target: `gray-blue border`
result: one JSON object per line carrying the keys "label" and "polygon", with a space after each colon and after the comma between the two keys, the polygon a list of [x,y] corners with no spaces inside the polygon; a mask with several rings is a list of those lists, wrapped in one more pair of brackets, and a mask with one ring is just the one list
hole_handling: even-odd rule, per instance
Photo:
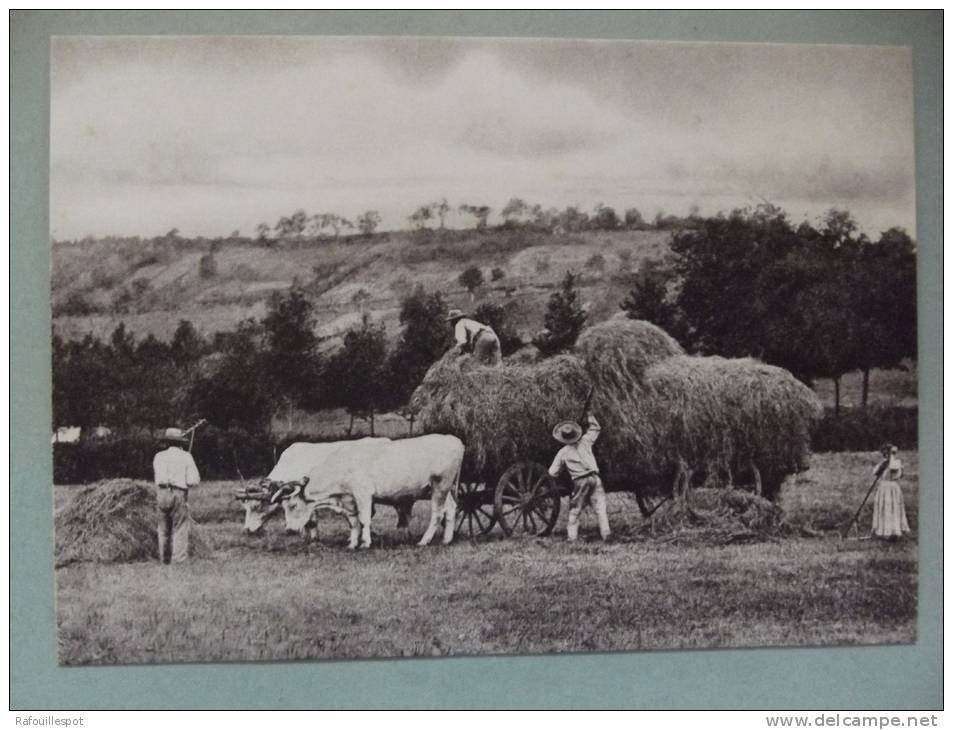
{"label": "gray-blue border", "polygon": [[[11,18],[11,372],[10,591],[11,707],[15,709],[192,708],[470,707],[795,708],[911,709],[942,708],[942,11],[586,11],[311,11],[270,12],[266,11],[12,11]],[[599,655],[504,657],[281,664],[232,664],[59,668],[55,656],[49,439],[50,386],[48,220],[49,38],[56,34],[287,34],[467,35],[763,42],[878,44],[912,47],[915,79],[921,402],[920,569],[918,640],[914,646],[772,650],[735,650]]]}

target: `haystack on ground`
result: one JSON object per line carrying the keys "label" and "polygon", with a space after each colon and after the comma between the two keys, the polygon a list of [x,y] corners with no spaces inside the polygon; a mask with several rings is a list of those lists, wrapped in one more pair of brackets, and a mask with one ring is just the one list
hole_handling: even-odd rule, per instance
{"label": "haystack on ground", "polygon": [[736,490],[700,488],[694,491],[692,499],[693,509],[680,509],[675,506],[665,506],[654,513],[650,520],[629,528],[621,537],[636,541],[651,539],[695,545],[711,544],[715,545],[742,542],[756,542],[781,537],[797,531],[786,523],[782,509],[774,502],[746,491]]}
{"label": "haystack on ground", "polygon": [[693,476],[710,484],[762,480],[765,495],[773,496],[785,475],[805,466],[812,425],[821,412],[816,396],[786,371],[753,361],[685,356],[679,345],[661,329],[645,322],[616,319],[590,328],[580,336],[575,355],[563,355],[533,364],[505,364],[500,368],[473,367],[468,358],[447,357],[433,366],[412,399],[425,431],[451,433],[461,438],[467,446],[466,473],[494,478],[516,460],[530,459],[547,464],[557,449],[550,436],[552,425],[565,418],[579,418],[589,386],[594,386],[592,410],[601,420],[604,432],[595,449],[608,487],[614,490],[638,488],[645,495],[685,494]]}
{"label": "haystack on ground", "polygon": [[[69,502],[55,514],[55,563],[57,567],[74,562],[127,562],[158,559],[157,531],[158,515],[155,487],[150,483],[128,479],[112,479],[93,483],[78,490]],[[208,547],[193,523],[190,544],[190,554],[196,556],[207,554]]]}

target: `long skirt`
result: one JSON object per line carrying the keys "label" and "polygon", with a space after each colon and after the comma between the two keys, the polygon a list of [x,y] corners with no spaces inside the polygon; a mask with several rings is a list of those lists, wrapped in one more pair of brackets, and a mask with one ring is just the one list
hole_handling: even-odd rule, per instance
{"label": "long skirt", "polygon": [[896,481],[885,480],[880,483],[875,493],[873,504],[873,518],[872,531],[875,536],[883,538],[899,537],[910,531],[905,511],[902,490]]}

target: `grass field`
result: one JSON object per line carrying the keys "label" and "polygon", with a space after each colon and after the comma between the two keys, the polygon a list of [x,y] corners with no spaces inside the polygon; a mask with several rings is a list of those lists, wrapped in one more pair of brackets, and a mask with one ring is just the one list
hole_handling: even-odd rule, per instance
{"label": "grass field", "polygon": [[[719,545],[685,535],[678,541],[646,537],[634,498],[625,494],[609,495],[610,521],[620,540],[607,546],[595,540],[594,516],[585,513],[582,542],[566,544],[562,519],[553,538],[504,539],[495,533],[477,540],[458,539],[452,546],[413,547],[430,514],[427,503],[417,503],[409,536],[396,531],[394,510],[379,508],[374,523],[376,543],[373,551],[347,551],[345,524],[337,517],[321,521],[321,542],[307,547],[272,522],[262,538],[242,534],[240,509],[230,495],[234,482],[205,483],[194,494],[191,506],[213,554],[180,567],[143,563],[105,565],[75,564],[56,570],[60,657],[63,664],[83,664],[562,652],[765,646],[896,643],[914,642],[917,604],[917,453],[901,453],[907,471],[902,486],[914,537],[895,543],[839,537],[835,529],[849,519],[866,492],[875,454],[828,454],[815,456],[812,468],[786,484],[782,502],[788,521],[820,531],[820,537],[790,537],[746,544]],[[55,487],[56,506],[67,504],[73,487]],[[869,507],[860,520],[865,530],[870,524]]]}

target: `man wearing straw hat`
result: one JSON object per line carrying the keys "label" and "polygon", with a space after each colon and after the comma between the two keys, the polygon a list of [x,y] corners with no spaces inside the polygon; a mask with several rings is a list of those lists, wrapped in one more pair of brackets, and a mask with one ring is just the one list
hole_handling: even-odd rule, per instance
{"label": "man wearing straw hat", "polygon": [[553,431],[553,437],[564,445],[557,454],[549,470],[551,476],[558,477],[563,467],[567,470],[573,482],[573,490],[570,500],[567,531],[568,541],[577,540],[579,516],[582,510],[587,504],[591,504],[596,513],[601,536],[604,541],[609,540],[611,535],[607,514],[606,497],[592,448],[599,435],[601,428],[595,417],[588,415],[583,419],[586,424],[585,431],[576,421],[565,421],[558,424]]}
{"label": "man wearing straw hat", "polygon": [[481,364],[491,366],[498,366],[502,363],[501,347],[498,337],[491,327],[468,317],[460,309],[451,309],[445,320],[453,325],[456,346],[460,354],[471,353],[474,359]]}
{"label": "man wearing straw hat", "polygon": [[190,529],[191,520],[188,507],[188,490],[200,482],[200,475],[191,453],[182,447],[190,441],[185,432],[177,428],[166,428],[161,442],[168,447],[157,453],[153,462],[155,481],[157,488],[159,558],[163,564],[185,562],[188,557]]}

